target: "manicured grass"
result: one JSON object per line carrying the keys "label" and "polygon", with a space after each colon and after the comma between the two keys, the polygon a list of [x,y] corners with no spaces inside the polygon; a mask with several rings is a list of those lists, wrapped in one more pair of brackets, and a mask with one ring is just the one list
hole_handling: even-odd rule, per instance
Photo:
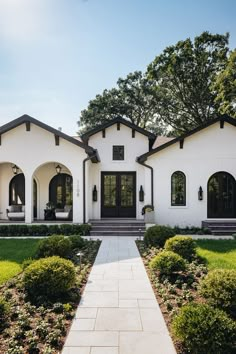
{"label": "manicured grass", "polygon": [[198,246],[197,251],[200,256],[206,259],[208,268],[211,269],[236,269],[236,240],[196,240]]}
{"label": "manicured grass", "polygon": [[18,239],[0,239],[0,284],[2,284],[17,274],[21,271],[21,263],[26,259],[32,257],[35,253],[39,240],[23,239],[24,240]]}

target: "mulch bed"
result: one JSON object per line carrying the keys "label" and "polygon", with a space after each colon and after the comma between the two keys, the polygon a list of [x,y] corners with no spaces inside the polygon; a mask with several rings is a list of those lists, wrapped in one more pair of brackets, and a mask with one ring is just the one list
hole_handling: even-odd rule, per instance
{"label": "mulch bed", "polygon": [[[6,299],[10,308],[10,315],[5,324],[1,320],[1,312],[0,315],[0,353],[5,354],[53,354],[60,353],[62,348],[84,288],[90,271],[95,259],[101,242],[99,241],[87,241],[83,249],[83,256],[81,270],[78,263],[76,267],[77,271],[77,280],[76,287],[70,290],[69,294],[58,302],[54,303],[50,302],[32,303],[25,293],[22,283],[22,273],[9,281],[5,285],[0,288],[0,295]],[[73,262],[78,262],[75,257]]]}

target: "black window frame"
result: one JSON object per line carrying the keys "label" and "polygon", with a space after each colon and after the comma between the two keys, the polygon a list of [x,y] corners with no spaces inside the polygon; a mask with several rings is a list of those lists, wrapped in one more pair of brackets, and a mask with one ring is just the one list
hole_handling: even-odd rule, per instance
{"label": "black window frame", "polygon": [[124,161],[125,157],[124,152],[124,145],[113,145],[112,153],[112,157],[113,161]]}
{"label": "black window frame", "polygon": [[[172,173],[171,178],[171,206],[175,206],[176,207],[180,206],[181,207],[186,206],[186,175],[181,171],[176,171]],[[175,177],[176,179],[177,174],[181,175],[183,178],[183,191],[178,192],[184,195],[179,199],[179,202],[174,201],[174,194],[176,194],[176,190],[173,189],[177,187],[174,187],[175,180],[174,182]],[[176,196],[175,201],[177,198]]]}

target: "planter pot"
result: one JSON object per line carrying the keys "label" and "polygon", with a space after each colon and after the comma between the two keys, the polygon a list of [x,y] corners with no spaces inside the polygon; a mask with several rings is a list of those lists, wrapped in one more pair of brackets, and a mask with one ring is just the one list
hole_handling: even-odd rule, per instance
{"label": "planter pot", "polygon": [[146,212],[144,215],[144,219],[145,223],[149,223],[154,224],[155,222],[155,216],[154,211],[149,211],[151,212]]}

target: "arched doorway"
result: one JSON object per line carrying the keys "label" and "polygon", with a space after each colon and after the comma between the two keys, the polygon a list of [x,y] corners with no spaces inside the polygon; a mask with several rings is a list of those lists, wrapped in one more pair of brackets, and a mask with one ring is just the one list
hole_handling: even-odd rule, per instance
{"label": "arched doorway", "polygon": [[236,200],[235,202],[236,194],[236,185],[234,177],[230,174],[222,171],[223,172],[218,172],[213,175],[209,178],[208,185],[208,218],[232,218],[236,217]]}
{"label": "arched doorway", "polygon": [[25,178],[23,173],[19,173],[12,178],[9,185],[9,205],[25,205]]}
{"label": "arched doorway", "polygon": [[64,173],[59,173],[52,178],[49,184],[49,201],[57,208],[64,208],[66,204],[67,205],[72,205],[73,197],[73,180],[71,175]]}

